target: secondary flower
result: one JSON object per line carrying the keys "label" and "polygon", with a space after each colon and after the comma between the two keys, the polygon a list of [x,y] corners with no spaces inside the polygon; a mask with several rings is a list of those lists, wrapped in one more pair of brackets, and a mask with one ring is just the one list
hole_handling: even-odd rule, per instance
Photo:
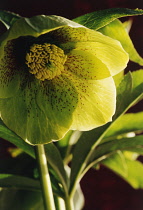
{"label": "secondary flower", "polygon": [[1,85],[0,89],[1,99],[1,115],[4,122],[9,128],[15,132],[25,140],[33,144],[47,143],[51,141],[60,139],[65,135],[68,130],[89,130],[102,125],[112,120],[116,105],[116,88],[112,77],[121,71],[126,67],[128,60],[128,55],[123,49],[120,43],[100,33],[78,25],[69,21],[65,24],[65,19],[53,16],[38,16],[31,18],[21,18],[15,22],[7,32],[1,37],[0,58],[0,66],[1,74],[0,81]]}

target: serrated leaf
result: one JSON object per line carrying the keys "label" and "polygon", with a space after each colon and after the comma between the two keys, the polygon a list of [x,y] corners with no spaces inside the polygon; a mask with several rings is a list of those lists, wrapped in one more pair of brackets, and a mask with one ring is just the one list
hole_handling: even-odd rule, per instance
{"label": "serrated leaf", "polygon": [[6,11],[2,11],[1,9],[0,14],[0,20],[6,27],[7,29],[11,28],[9,27],[12,26],[13,23],[21,17],[17,14],[10,12]]}
{"label": "serrated leaf", "polygon": [[78,17],[72,20],[87,27],[91,29],[93,29],[97,30],[103,27],[111,22],[116,19],[119,18],[127,16],[141,15],[143,14],[143,10],[139,9],[131,10],[133,9],[123,8],[110,8],[112,9],[108,9],[94,12],[86,14],[82,16]]}
{"label": "serrated leaf", "polygon": [[138,53],[134,47],[134,46],[124,26],[119,20],[114,20],[114,21],[110,23],[104,27],[99,30],[101,33],[110,37],[119,41],[120,41],[120,42],[125,50],[125,51],[129,53],[130,60],[139,64],[139,65],[143,65],[143,60]]}
{"label": "serrated leaf", "polygon": [[138,189],[143,189],[143,176],[140,174],[143,174],[143,164],[141,162],[134,160],[130,160],[126,158],[124,159],[126,167],[126,172],[125,174],[120,170],[119,165],[121,162],[119,163],[119,162],[116,155],[114,155],[112,156],[104,161],[103,160],[103,165],[107,166],[109,168],[119,175],[133,187],[133,188]]}
{"label": "serrated leaf", "polygon": [[[95,149],[101,142],[111,125],[111,123],[109,123],[103,126],[84,133],[83,134],[76,145],[76,146],[73,153],[73,158],[71,168],[72,168],[71,173],[71,193],[76,182],[78,182],[81,177],[82,177],[83,171],[86,171],[88,167],[92,165],[91,163],[93,159],[91,161],[91,157],[95,151]],[[117,107],[116,112],[113,118],[112,124],[132,106],[140,100],[142,99],[143,95],[143,70],[142,70],[132,73],[128,73],[124,78],[118,87],[117,94]],[[80,157],[79,159],[79,155],[80,153]]]}

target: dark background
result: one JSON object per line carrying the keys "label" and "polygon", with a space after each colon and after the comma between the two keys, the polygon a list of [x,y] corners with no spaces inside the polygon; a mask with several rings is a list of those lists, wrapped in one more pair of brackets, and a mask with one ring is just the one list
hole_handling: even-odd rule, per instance
{"label": "dark background", "polygon": [[[124,181],[116,175],[110,171],[103,167],[99,171],[91,170],[86,174],[81,183],[83,191],[85,195],[86,200],[84,210],[143,210],[143,190],[135,190],[131,187]],[[63,16],[67,18],[71,19],[89,12],[116,7],[123,7],[135,9],[136,8],[143,9],[143,0],[23,0],[19,1],[15,0],[1,0],[0,9],[9,11],[14,12],[22,16],[26,16],[28,17],[41,14],[49,15],[53,14]],[[137,50],[143,58],[143,16],[133,17],[133,25],[130,34],[131,37]],[[5,141],[1,140],[0,157],[6,156],[6,151],[9,144]],[[136,64],[130,62],[127,69],[132,71],[141,68]],[[131,111],[135,111],[143,110],[143,102],[141,102]]]}

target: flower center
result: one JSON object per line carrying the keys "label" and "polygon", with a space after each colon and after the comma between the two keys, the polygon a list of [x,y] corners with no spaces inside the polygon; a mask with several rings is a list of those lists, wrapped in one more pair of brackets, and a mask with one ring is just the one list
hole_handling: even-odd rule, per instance
{"label": "flower center", "polygon": [[30,52],[26,54],[26,63],[29,68],[29,72],[32,74],[34,74],[36,78],[41,80],[44,81],[45,79],[50,80],[57,76],[59,76],[64,69],[64,64],[66,60],[67,56],[65,55],[63,50],[55,45],[53,44],[46,43],[42,44],[35,44],[31,46],[30,51]]}

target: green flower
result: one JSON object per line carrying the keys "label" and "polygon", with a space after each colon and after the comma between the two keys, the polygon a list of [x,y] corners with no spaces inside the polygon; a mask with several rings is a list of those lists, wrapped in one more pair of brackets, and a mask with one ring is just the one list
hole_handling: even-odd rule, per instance
{"label": "green flower", "polygon": [[96,31],[80,26],[73,22],[57,16],[37,16],[32,18],[21,18],[15,22],[5,34],[1,37],[0,56],[0,68],[1,72],[0,79],[1,86],[0,90],[1,104],[1,115],[2,119],[7,126],[26,141],[32,144],[38,144],[47,143],[53,140],[59,140],[70,130],[89,130],[102,125],[112,120],[115,111],[116,103],[116,88],[112,77],[120,72],[126,67],[128,60],[128,55],[123,49],[120,43]]}

